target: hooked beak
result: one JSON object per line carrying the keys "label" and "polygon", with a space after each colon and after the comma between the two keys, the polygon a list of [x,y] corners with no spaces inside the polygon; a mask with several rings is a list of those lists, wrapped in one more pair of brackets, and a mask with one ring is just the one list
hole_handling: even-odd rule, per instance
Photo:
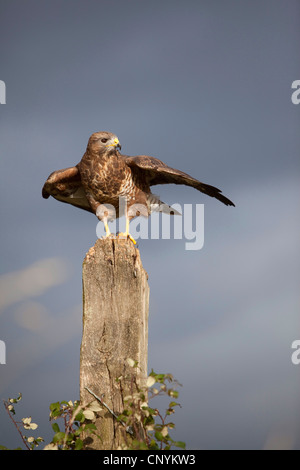
{"label": "hooked beak", "polygon": [[121,145],[118,139],[119,138],[115,138],[112,144],[115,148],[121,150]]}

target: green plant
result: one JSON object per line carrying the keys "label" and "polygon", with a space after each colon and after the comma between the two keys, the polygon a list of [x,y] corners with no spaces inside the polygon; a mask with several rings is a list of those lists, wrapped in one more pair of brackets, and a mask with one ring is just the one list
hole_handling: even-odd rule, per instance
{"label": "green plant", "polygon": [[[174,408],[181,405],[177,402],[178,392],[175,388],[178,383],[171,374],[157,374],[152,370],[144,387],[137,385],[136,375],[133,373],[131,377],[132,393],[124,398],[124,409],[121,414],[117,415],[98,397],[89,390],[94,398],[89,404],[82,404],[78,401],[73,402],[69,401],[54,402],[50,406],[50,418],[54,435],[50,443],[44,446],[44,450],[84,450],[84,437],[88,433],[97,438],[102,439],[97,433],[97,429],[94,423],[98,414],[105,408],[109,411],[123,428],[126,445],[124,445],[124,449],[133,450],[142,450],[146,449],[159,450],[169,450],[172,446],[185,448],[185,444],[180,441],[176,441],[171,438],[170,433],[175,424],[168,419],[175,412]],[[22,418],[21,421],[17,421],[15,407],[22,399],[22,394],[15,398],[9,398],[4,404],[6,410],[20,436],[26,450],[35,450],[45,440],[41,437],[28,436],[24,434],[26,430],[36,431],[38,425],[32,421],[31,417]],[[158,408],[149,406],[149,401],[163,394],[171,399],[165,412],[161,413]],[[134,368],[138,367],[137,362],[129,359],[128,363]],[[0,450],[9,450],[4,446],[0,446]],[[19,446],[16,450],[23,450]]]}
{"label": "green plant", "polygon": [[[133,374],[131,379],[134,382],[133,393],[124,398],[125,407],[122,413],[118,417],[119,421],[126,424],[127,428],[132,430],[133,439],[127,442],[127,449],[142,450],[169,450],[173,446],[185,449],[185,442],[173,440],[170,435],[170,431],[175,428],[175,424],[170,420],[170,416],[176,412],[174,408],[181,405],[176,401],[180,393],[173,387],[179,385],[171,374],[157,374],[152,370],[149,376],[145,387],[139,387]],[[172,398],[165,412],[161,413],[158,408],[149,406],[149,401],[162,395]],[[137,368],[137,363],[132,366]]]}

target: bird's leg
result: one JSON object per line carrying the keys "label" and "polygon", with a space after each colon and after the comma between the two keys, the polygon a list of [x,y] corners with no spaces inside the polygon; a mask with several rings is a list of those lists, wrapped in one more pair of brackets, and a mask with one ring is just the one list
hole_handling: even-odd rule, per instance
{"label": "bird's leg", "polygon": [[105,236],[101,237],[104,238],[108,238],[112,236],[108,223],[109,213],[103,205],[98,207],[96,211],[96,215],[101,222],[103,222],[105,230]]}
{"label": "bird's leg", "polygon": [[103,220],[106,234],[106,238],[108,238],[111,234],[108,224],[106,216]]}
{"label": "bird's leg", "polygon": [[125,233],[134,244],[136,244],[136,242],[134,238],[133,238],[129,232],[129,225],[130,221],[129,217],[126,217],[126,231]]}
{"label": "bird's leg", "polygon": [[129,230],[129,226],[130,220],[128,216],[126,216],[126,231],[124,232],[122,232],[118,234],[119,236],[128,238],[135,244],[137,243],[134,238],[130,235]]}

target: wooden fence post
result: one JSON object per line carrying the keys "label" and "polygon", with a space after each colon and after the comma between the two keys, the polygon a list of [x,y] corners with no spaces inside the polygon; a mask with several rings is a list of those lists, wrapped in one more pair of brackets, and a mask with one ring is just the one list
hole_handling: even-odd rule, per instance
{"label": "wooden fence post", "polygon": [[[80,399],[83,404],[94,400],[91,394],[87,391],[86,387],[99,397],[103,395],[103,400],[117,416],[123,409],[123,398],[131,392],[129,378],[133,370],[128,363],[128,358],[138,361],[137,381],[140,385],[144,385],[147,375],[148,345],[148,321],[149,295],[148,276],[142,265],[139,252],[130,240],[106,238],[97,240],[94,246],[88,252],[83,263],[83,330],[80,357]],[[85,449],[106,449],[111,450],[119,448],[124,444],[124,429],[106,408],[96,419],[97,432],[101,437],[101,441],[93,436],[85,439]],[[115,381],[121,377],[121,381]]]}

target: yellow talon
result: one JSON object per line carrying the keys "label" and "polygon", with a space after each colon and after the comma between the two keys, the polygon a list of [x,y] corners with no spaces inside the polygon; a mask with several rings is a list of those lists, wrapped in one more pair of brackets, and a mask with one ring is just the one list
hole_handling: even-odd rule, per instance
{"label": "yellow talon", "polygon": [[129,239],[136,245],[137,243],[133,237],[129,234],[128,235]]}
{"label": "yellow talon", "polygon": [[110,229],[109,229],[107,221],[105,221],[104,224],[105,229],[106,233],[106,238],[110,236],[111,234]]}
{"label": "yellow talon", "polygon": [[123,232],[119,233],[118,235],[125,238],[129,238],[134,244],[135,246],[137,243],[134,238],[130,235],[129,230],[129,225],[130,221],[129,218],[126,218],[126,229],[125,233]]}
{"label": "yellow talon", "polygon": [[124,238],[128,238],[136,245],[137,243],[134,238],[129,234],[131,233],[122,232],[120,233],[118,233],[118,237]]}

